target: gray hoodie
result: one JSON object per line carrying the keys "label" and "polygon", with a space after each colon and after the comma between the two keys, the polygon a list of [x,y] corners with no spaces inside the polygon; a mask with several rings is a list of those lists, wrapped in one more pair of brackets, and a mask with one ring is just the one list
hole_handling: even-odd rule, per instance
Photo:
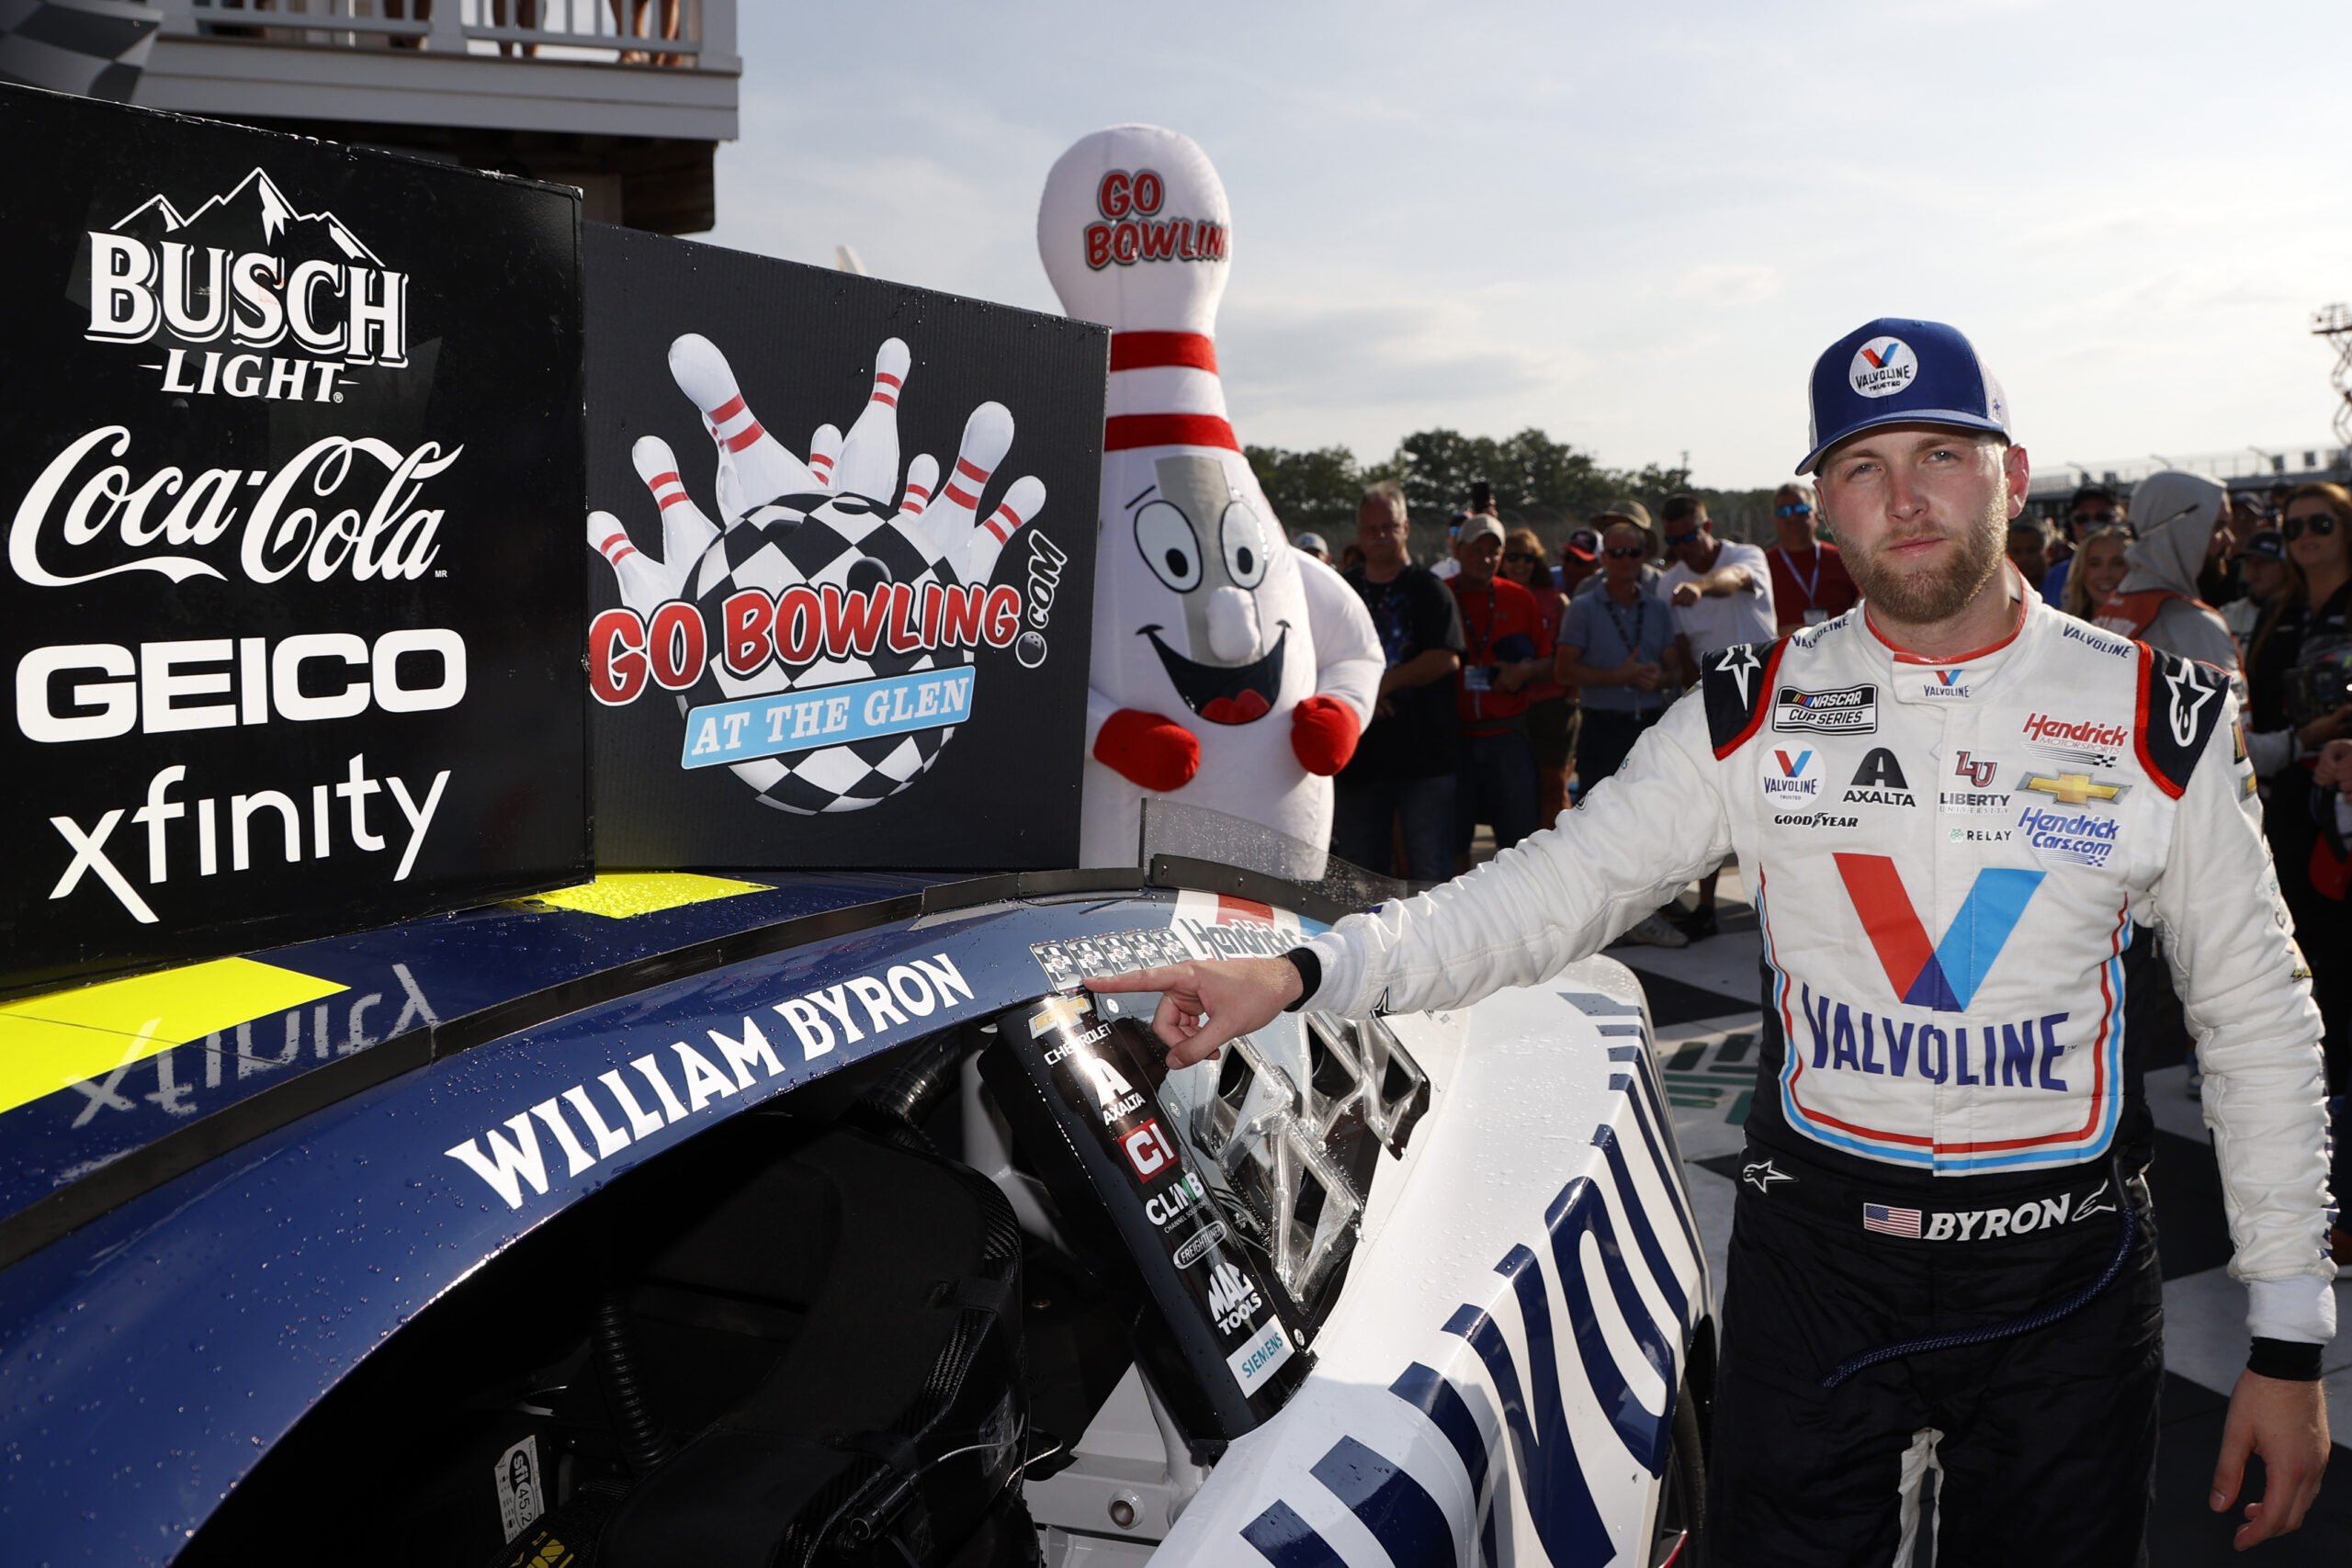
{"label": "gray hoodie", "polygon": [[2152,589],[2168,590],[2184,597],[2167,600],[2140,637],[2154,648],[2211,664],[2236,678],[2240,671],[2239,650],[2227,625],[2217,611],[2196,603],[2199,579],[2214,529],[2229,497],[2226,486],[2212,479],[2186,471],[2164,469],[2141,480],[2131,494],[2131,510],[2138,538],[2125,550],[2127,571],[2119,592],[2127,594]]}

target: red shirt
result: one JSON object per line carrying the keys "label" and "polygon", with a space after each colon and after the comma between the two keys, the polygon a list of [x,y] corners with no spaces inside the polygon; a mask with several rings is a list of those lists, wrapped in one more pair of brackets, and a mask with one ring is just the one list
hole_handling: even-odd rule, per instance
{"label": "red shirt", "polygon": [[1467,734],[1493,734],[1508,727],[1503,723],[1524,713],[1532,699],[1528,686],[1515,692],[1476,689],[1476,671],[1551,656],[1554,643],[1533,596],[1522,586],[1497,576],[1484,588],[1466,588],[1458,576],[1447,582],[1460,607],[1464,637],[1462,671],[1456,675],[1457,714]]}
{"label": "red shirt", "polygon": [[1834,618],[1857,604],[1860,594],[1844,567],[1836,546],[1818,542],[1808,557],[1792,559],[1789,551],[1777,546],[1765,551],[1771,574],[1778,631],[1784,634],[1807,624],[1807,609],[1821,611],[1820,619]]}

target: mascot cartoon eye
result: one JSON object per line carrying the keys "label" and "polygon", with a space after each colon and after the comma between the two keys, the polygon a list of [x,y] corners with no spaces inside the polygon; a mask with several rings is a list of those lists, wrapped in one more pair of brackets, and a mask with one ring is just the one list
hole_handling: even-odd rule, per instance
{"label": "mascot cartoon eye", "polygon": [[1165,501],[1156,501],[1143,507],[1136,515],[1135,531],[1138,549],[1154,574],[1170,590],[1187,593],[1199,585],[1202,576],[1201,549],[1191,523],[1178,507]]}
{"label": "mascot cartoon eye", "polygon": [[1235,585],[1245,590],[1254,589],[1262,579],[1267,564],[1265,531],[1251,508],[1246,502],[1235,502],[1227,506],[1220,522],[1220,538],[1228,576]]}

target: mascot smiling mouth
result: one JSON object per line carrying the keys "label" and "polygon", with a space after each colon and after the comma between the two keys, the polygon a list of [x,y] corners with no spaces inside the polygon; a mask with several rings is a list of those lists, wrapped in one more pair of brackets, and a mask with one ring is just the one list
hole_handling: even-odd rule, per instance
{"label": "mascot smiling mouth", "polygon": [[1140,634],[1148,637],[1176,691],[1193,712],[1212,723],[1230,726],[1252,723],[1269,713],[1279,689],[1289,627],[1287,622],[1281,622],[1282,632],[1272,650],[1256,661],[1237,667],[1213,666],[1194,661],[1174,652],[1161,640],[1158,625],[1142,627]]}

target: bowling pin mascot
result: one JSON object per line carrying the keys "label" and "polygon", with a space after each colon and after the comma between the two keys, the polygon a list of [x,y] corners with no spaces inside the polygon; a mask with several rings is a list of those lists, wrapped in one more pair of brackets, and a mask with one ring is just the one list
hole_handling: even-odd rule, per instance
{"label": "bowling pin mascot", "polygon": [[1329,840],[1333,776],[1346,764],[1372,712],[1385,660],[1367,611],[1338,573],[1290,547],[1228,423],[1212,336],[1231,250],[1226,191],[1204,152],[1184,135],[1151,126],[1122,126],[1090,134],[1067,152],[1049,173],[1037,220],[1043,264],[1068,313],[1114,328],[1102,483],[1081,833],[1083,864],[1132,865],[1137,861],[1141,801],[1157,796],[1250,818],[1321,849]]}

